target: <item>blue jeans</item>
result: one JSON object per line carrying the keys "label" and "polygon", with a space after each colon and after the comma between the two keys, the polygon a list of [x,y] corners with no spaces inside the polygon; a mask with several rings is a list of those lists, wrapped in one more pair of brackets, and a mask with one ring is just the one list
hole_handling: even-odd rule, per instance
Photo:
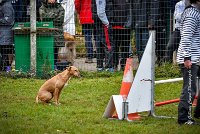
{"label": "blue jeans", "polygon": [[87,52],[86,56],[88,59],[92,59],[93,57],[93,45],[92,40],[93,28],[93,24],[82,24],[82,28],[85,40],[85,45]]}

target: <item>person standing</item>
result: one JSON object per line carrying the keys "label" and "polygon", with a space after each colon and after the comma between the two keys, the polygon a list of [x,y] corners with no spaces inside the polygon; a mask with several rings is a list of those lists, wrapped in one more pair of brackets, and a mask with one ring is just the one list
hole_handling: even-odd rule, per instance
{"label": "person standing", "polygon": [[116,69],[118,68],[119,58],[119,53],[121,57],[120,62],[120,69],[123,71],[126,63],[126,59],[129,57],[130,51],[130,45],[131,33],[132,21],[131,4],[131,0],[123,0],[125,1],[119,0],[113,0],[113,15],[114,13],[113,22],[113,27],[112,25],[113,31],[113,35],[115,43],[114,63],[115,70]]}
{"label": "person standing", "polygon": [[63,28],[64,36],[65,41],[68,42],[74,43],[75,39],[75,5],[74,0],[60,0],[65,11],[64,18]]}
{"label": "person standing", "polygon": [[1,64],[0,70],[6,70],[7,65],[8,66],[11,66],[12,62],[14,48],[13,45],[13,33],[12,28],[14,24],[14,10],[12,5],[11,0],[0,0],[0,51],[1,57],[2,59],[0,64]]}
{"label": "person standing", "polygon": [[[198,0],[190,0],[191,6],[187,7],[184,11],[181,18],[181,23],[180,28],[181,38],[177,54],[177,63],[179,64],[183,77],[183,85],[179,103],[178,108],[178,124],[194,125],[199,124],[193,120],[191,115],[192,113],[191,108],[192,110],[192,103],[196,94],[197,89],[196,84],[196,80],[197,74],[199,70],[200,56],[200,1]],[[200,118],[200,101],[199,96],[197,103],[196,108],[194,112],[194,117],[196,118]]]}
{"label": "person standing", "polygon": [[188,0],[182,0],[178,2],[177,2],[175,6],[174,17],[175,22],[174,29],[174,30],[171,35],[169,41],[167,45],[166,60],[166,61],[171,62],[173,58],[172,59],[173,55],[173,52],[178,49],[179,44],[180,40],[180,28],[181,16],[186,6],[189,6]]}
{"label": "person standing", "polygon": [[135,23],[135,27],[134,25],[135,30],[136,44],[136,49],[139,61],[141,60],[142,56],[148,40],[149,36],[149,30],[151,29],[155,29],[156,22],[157,18],[158,6],[158,1],[152,0],[142,0],[144,1],[138,0],[133,0],[132,5],[132,12]]}
{"label": "person standing", "polygon": [[85,63],[93,63],[93,45],[92,40],[93,28],[94,20],[92,18],[92,1],[90,0],[75,0],[75,6],[76,10],[79,15],[79,19],[81,24],[82,24],[82,29],[85,39],[85,46],[87,51]]}
{"label": "person standing", "polygon": [[[96,53],[97,63],[97,71],[103,71],[105,68],[105,70],[110,72],[114,72],[114,61],[113,57],[114,51],[114,45],[112,32],[113,14],[113,4],[112,0],[92,0],[92,11],[94,22],[94,36],[96,44],[96,48],[97,54]],[[105,57],[105,65],[103,64],[104,60]]]}
{"label": "person standing", "polygon": [[53,21],[54,27],[58,29],[59,30],[54,31],[54,49],[54,64],[57,65],[59,61],[58,56],[58,51],[60,47],[64,47],[65,45],[64,37],[63,32],[63,27],[65,11],[61,4],[56,0],[40,0],[41,4],[42,4],[40,8],[39,7],[40,20],[43,21]]}

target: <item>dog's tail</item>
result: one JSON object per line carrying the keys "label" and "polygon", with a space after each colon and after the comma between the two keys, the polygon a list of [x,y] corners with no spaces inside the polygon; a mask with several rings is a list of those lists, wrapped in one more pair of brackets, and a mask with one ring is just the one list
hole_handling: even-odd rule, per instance
{"label": "dog's tail", "polygon": [[40,102],[39,101],[38,94],[36,97],[36,103]]}

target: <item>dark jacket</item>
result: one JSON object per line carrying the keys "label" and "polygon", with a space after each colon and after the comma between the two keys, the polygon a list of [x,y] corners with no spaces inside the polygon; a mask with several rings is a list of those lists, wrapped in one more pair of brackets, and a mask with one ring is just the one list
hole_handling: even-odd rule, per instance
{"label": "dark jacket", "polygon": [[47,3],[47,0],[41,0],[39,1],[43,4],[42,5],[39,9],[40,19],[43,21],[53,21],[54,25],[54,26],[59,27],[61,27],[63,25],[64,19],[65,10],[64,9],[61,5],[62,4],[55,2],[57,3],[50,4],[52,3]]}
{"label": "dark jacket", "polygon": [[23,20],[23,13],[26,11],[24,10],[25,6],[23,4],[22,0],[12,0],[12,4],[15,12],[15,22],[19,22]]}
{"label": "dark jacket", "polygon": [[9,45],[13,44],[13,34],[12,27],[14,23],[14,11],[10,0],[2,0],[2,3],[0,3],[0,45]]}
{"label": "dark jacket", "polygon": [[147,28],[149,24],[150,25],[154,27],[156,24],[156,20],[158,20],[159,8],[159,1],[157,0],[133,0],[133,8],[132,9],[133,19],[134,17],[133,21],[135,21],[135,28]]}
{"label": "dark jacket", "polygon": [[132,22],[132,15],[131,8],[132,10],[131,6],[132,6],[131,4],[132,0],[113,0],[113,15],[114,13],[113,22],[113,26],[120,26],[128,28],[131,28]]}
{"label": "dark jacket", "polygon": [[[30,20],[30,0],[12,0],[12,4],[14,9],[15,15],[15,22],[29,22]],[[40,0],[36,0],[36,9],[37,17],[37,21],[39,21],[39,7],[41,6],[41,2],[38,1]]]}

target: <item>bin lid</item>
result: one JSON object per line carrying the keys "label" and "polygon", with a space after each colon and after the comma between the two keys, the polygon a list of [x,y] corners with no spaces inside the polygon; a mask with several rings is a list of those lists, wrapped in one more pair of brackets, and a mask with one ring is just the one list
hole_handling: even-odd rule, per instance
{"label": "bin lid", "polygon": [[[51,21],[49,22],[36,22],[36,27],[39,28],[39,27],[44,28],[54,28],[53,22]],[[30,22],[15,22],[14,27],[15,28],[19,28],[17,27],[24,28],[30,28]]]}
{"label": "bin lid", "polygon": [[[37,33],[45,33],[54,31],[58,31],[59,30],[58,28],[54,28],[53,23],[54,22],[38,22],[37,21],[36,26]],[[16,22],[14,25],[13,29],[15,32],[15,34],[19,34],[24,33],[22,34],[26,33],[30,33],[30,22]]]}

